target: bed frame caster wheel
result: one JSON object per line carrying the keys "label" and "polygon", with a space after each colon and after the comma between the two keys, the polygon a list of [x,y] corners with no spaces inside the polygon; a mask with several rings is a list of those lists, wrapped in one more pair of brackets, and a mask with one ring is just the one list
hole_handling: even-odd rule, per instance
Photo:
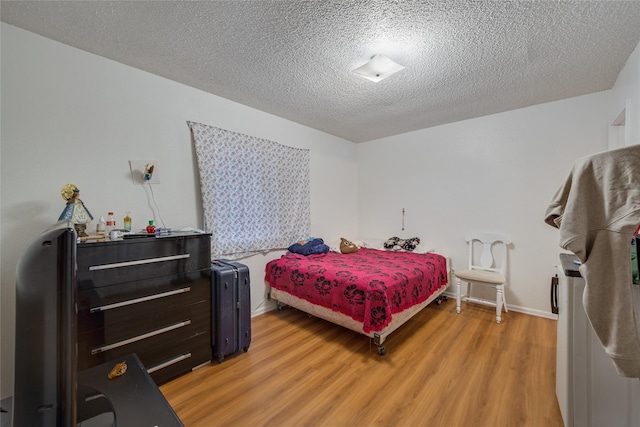
{"label": "bed frame caster wheel", "polygon": [[378,348],[378,352],[379,356],[383,356],[386,355],[386,350],[384,346],[379,346]]}
{"label": "bed frame caster wheel", "polygon": [[442,295],[437,298],[436,299],[435,301],[437,305],[441,305],[442,303],[443,302],[448,300],[448,297],[444,295]]}
{"label": "bed frame caster wheel", "polygon": [[284,307],[284,305],[280,302],[279,301],[276,303],[276,307],[278,311],[282,311]]}

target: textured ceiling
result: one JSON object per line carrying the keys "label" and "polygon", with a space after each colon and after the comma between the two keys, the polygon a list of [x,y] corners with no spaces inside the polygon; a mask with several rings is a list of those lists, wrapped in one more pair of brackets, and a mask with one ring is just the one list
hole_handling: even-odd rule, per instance
{"label": "textured ceiling", "polygon": [[[589,93],[610,89],[640,38],[640,1],[404,1],[398,0],[282,1],[4,1],[0,3],[0,19],[7,23],[78,48],[326,132],[358,143],[424,128]],[[351,71],[379,52],[407,67],[380,83],[370,82]]]}

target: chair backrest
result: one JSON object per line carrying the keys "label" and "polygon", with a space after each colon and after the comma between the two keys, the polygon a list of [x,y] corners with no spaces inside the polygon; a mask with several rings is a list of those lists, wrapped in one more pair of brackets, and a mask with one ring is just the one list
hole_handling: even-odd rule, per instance
{"label": "chair backrest", "polygon": [[466,238],[469,246],[469,269],[477,269],[498,272],[505,276],[507,263],[507,247],[511,242],[509,238],[499,233],[488,233],[477,232],[469,234]]}

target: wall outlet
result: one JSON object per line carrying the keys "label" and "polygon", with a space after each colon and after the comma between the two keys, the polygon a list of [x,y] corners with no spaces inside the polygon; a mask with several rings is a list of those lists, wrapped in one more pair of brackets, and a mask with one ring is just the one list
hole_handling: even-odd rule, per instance
{"label": "wall outlet", "polygon": [[152,184],[158,184],[160,183],[158,163],[157,160],[150,159],[148,160],[129,160],[132,182],[135,184],[144,184],[148,182]]}

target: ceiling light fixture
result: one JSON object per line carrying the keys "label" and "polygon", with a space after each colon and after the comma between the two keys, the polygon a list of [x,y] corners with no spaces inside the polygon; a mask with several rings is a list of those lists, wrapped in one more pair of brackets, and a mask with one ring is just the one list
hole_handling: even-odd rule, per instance
{"label": "ceiling light fixture", "polygon": [[404,66],[398,64],[389,58],[381,54],[377,54],[372,57],[370,61],[352,71],[374,82],[378,82],[405,68]]}

